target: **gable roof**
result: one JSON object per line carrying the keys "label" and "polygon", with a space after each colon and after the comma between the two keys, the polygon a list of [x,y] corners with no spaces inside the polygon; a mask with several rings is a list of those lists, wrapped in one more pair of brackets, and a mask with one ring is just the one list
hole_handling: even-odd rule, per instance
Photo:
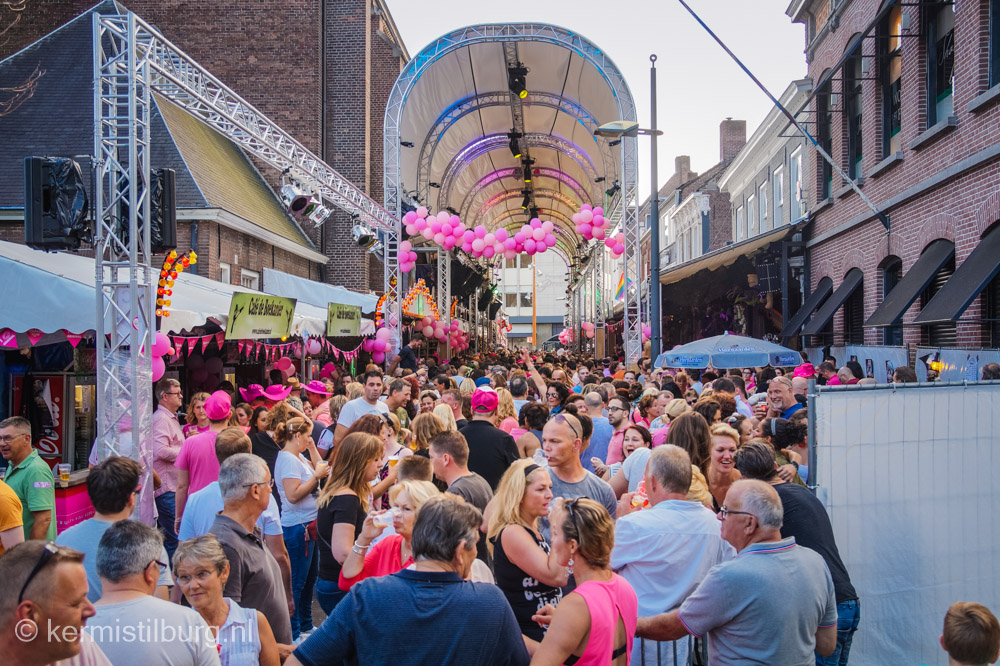
{"label": "gable roof", "polygon": [[[24,201],[23,157],[35,155],[87,156],[93,152],[93,118],[92,29],[89,17],[95,12],[107,13],[121,10],[112,0],[106,0],[0,63],[0,85],[12,85],[28,80],[36,69],[42,73],[35,87],[22,104],[0,122],[0,199],[0,208],[22,209]],[[151,168],[173,168],[176,172],[176,205],[178,210],[213,208],[224,210],[250,224],[238,225],[243,233],[255,234],[258,227],[310,252],[316,261],[315,248],[300,226],[286,214],[283,206],[244,152],[235,144],[193,116],[154,94],[150,122]],[[85,162],[79,159],[89,186],[90,172]]]}

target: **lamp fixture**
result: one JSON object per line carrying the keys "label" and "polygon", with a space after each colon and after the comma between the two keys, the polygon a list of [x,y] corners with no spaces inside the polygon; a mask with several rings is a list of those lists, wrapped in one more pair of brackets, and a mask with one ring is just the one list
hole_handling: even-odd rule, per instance
{"label": "lamp fixture", "polygon": [[409,141],[400,141],[400,145],[404,147],[410,148],[414,147],[414,143]]}
{"label": "lamp fixture", "polygon": [[616,179],[613,184],[612,187],[605,191],[608,197],[612,197],[619,192],[621,188],[619,183]]}
{"label": "lamp fixture", "polygon": [[372,248],[377,242],[377,238],[371,230],[356,219],[352,228],[352,237],[355,243],[366,249]]}
{"label": "lamp fixture", "polygon": [[428,185],[433,188],[439,189],[441,187],[440,183],[434,182],[430,182]]}
{"label": "lamp fixture", "polygon": [[521,206],[522,210],[526,210],[529,208],[531,201],[530,197],[530,193],[526,190],[522,190],[524,197]]}
{"label": "lamp fixture", "polygon": [[508,83],[510,91],[523,100],[527,95],[526,80],[527,69],[522,63],[518,62],[515,66],[508,68]]}
{"label": "lamp fixture", "polygon": [[522,153],[517,139],[523,138],[523,134],[512,129],[512,131],[508,133],[509,143],[509,148],[515,160],[516,159],[521,159]]}
{"label": "lamp fixture", "polygon": [[621,144],[621,139],[617,139],[608,142],[608,146],[611,147]]}

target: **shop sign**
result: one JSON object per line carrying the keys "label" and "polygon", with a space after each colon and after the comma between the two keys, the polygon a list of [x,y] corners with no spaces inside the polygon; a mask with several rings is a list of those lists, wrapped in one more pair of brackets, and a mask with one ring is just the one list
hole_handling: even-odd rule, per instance
{"label": "shop sign", "polygon": [[356,337],[360,335],[361,310],[360,306],[336,304],[337,303],[329,303],[328,308],[327,336],[334,337]]}
{"label": "shop sign", "polygon": [[296,299],[277,296],[239,292],[235,292],[232,297],[225,336],[227,340],[240,339],[263,339],[287,337],[290,333],[296,303]]}

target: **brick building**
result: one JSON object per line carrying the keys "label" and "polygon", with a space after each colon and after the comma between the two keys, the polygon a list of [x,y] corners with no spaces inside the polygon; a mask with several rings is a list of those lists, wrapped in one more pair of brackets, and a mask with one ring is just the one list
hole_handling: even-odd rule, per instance
{"label": "brick building", "polygon": [[[134,0],[117,4],[135,12],[193,58],[375,200],[382,200],[382,128],[386,101],[400,69],[409,57],[383,0],[287,0],[263,3],[256,0],[193,3],[180,0]],[[382,264],[351,241],[351,217],[337,209],[321,229],[305,229],[311,242],[329,261],[311,277],[361,290],[382,290]],[[95,5],[92,0],[49,0],[32,2],[5,34],[0,46],[0,60],[22,49]],[[258,163],[259,170],[273,187],[278,183],[280,175]]]}
{"label": "brick building", "polygon": [[888,220],[888,229],[847,183],[819,158],[810,161],[805,182],[807,200],[815,201],[807,240],[810,290],[817,294],[797,322],[809,346],[853,344],[975,348],[1000,346],[1000,284],[995,276],[1000,265],[998,220],[1000,216],[1000,107],[1000,4],[994,0],[947,3],[864,0],[794,0],[786,11],[792,21],[807,25],[806,54],[816,90],[800,118],[810,121],[820,142]]}

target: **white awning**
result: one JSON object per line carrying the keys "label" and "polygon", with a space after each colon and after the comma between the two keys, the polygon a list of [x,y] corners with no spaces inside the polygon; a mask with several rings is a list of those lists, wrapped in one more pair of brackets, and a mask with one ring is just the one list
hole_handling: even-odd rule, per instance
{"label": "white awning", "polygon": [[328,303],[360,306],[363,313],[374,313],[379,297],[371,292],[361,293],[342,287],[315,281],[264,267],[263,272],[262,288],[265,293],[295,298],[300,301],[316,305],[325,310]]}

